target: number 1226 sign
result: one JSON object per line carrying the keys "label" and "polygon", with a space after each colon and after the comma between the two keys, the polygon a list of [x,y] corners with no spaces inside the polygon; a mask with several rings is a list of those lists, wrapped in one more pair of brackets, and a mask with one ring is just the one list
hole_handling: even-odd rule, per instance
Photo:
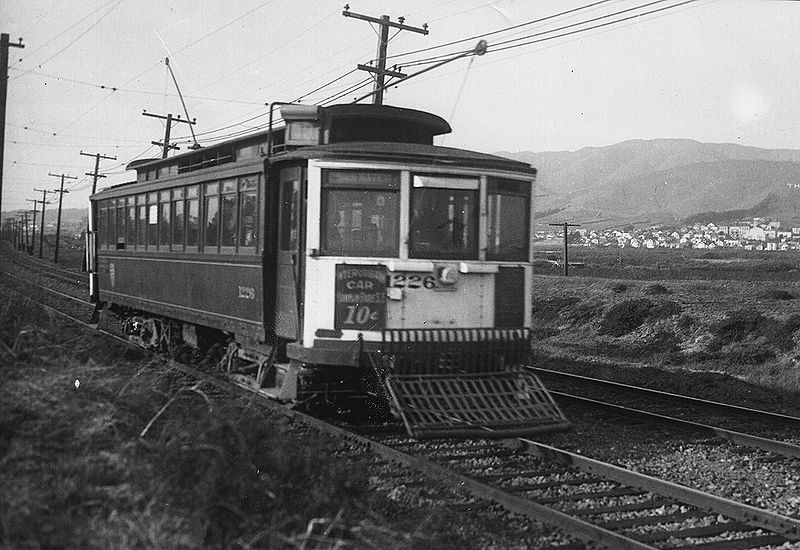
{"label": "number 1226 sign", "polygon": [[345,265],[341,264],[336,266],[335,296],[335,329],[364,330],[380,330],[385,327],[386,319],[386,271],[384,266],[376,265]]}

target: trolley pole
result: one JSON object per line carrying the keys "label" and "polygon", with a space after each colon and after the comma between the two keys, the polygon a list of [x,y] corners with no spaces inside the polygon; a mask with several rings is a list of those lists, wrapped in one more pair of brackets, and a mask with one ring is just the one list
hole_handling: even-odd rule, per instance
{"label": "trolley pole", "polygon": [[6,110],[8,74],[9,47],[24,48],[21,37],[18,43],[10,43],[9,38],[9,34],[3,32],[0,36],[0,70],[3,74],[0,74],[0,219],[2,215],[2,200],[4,141],[5,130]]}
{"label": "trolley pole", "polygon": [[385,86],[385,77],[406,78],[405,74],[395,71],[386,70],[387,49],[389,40],[389,28],[393,28],[410,31],[425,35],[429,34],[427,23],[421,28],[405,25],[403,17],[398,18],[398,22],[391,22],[389,15],[383,15],[379,18],[355,13],[349,11],[349,5],[345,5],[342,15],[346,17],[351,17],[379,25],[380,29],[377,53],[377,67],[359,64],[356,68],[375,74],[375,81],[373,95],[373,104],[378,105],[383,105],[383,94]]}
{"label": "trolley pole", "polygon": [[54,254],[54,263],[58,263],[58,257],[60,242],[60,230],[62,209],[63,195],[70,192],[68,190],[64,190],[64,179],[77,179],[77,177],[64,174],[57,174],[49,173],[50,176],[59,177],[61,180],[60,189],[51,191],[54,193],[59,193],[58,212],[57,219],[56,238]]}
{"label": "trolley pole", "polygon": [[41,258],[43,257],[43,242],[45,219],[45,205],[48,204],[47,199],[48,190],[34,189],[34,191],[43,192],[42,209],[42,214],[40,234],[39,250],[38,257]]}
{"label": "trolley pole", "polygon": [[170,143],[170,136],[172,123],[186,123],[190,125],[196,124],[196,119],[188,120],[181,119],[180,114],[175,117],[170,113],[165,116],[161,115],[153,114],[143,111],[143,116],[146,116],[166,120],[165,137],[163,142],[151,141],[152,144],[162,147],[162,158],[167,158],[169,150],[172,149],[179,150],[179,147]]}
{"label": "trolley pole", "polygon": [[564,253],[563,251],[564,261],[563,274],[566,278],[569,274],[569,268],[568,245],[568,227],[579,227],[581,224],[571,224],[567,222],[561,223],[553,223],[549,224],[550,226],[563,227],[563,243]]}

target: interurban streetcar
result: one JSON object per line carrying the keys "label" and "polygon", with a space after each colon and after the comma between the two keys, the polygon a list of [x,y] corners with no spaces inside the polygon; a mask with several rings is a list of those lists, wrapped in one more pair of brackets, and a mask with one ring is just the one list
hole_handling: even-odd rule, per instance
{"label": "interurban streetcar", "polygon": [[433,114],[391,106],[351,104],[321,107],[281,103],[282,126],[254,134],[163,159],[134,161],[127,167],[137,173],[136,181],[107,188],[90,197],[97,230],[90,238],[91,294],[100,309],[107,307],[123,318],[129,337],[148,348],[189,347],[221,350],[220,367],[231,377],[277,399],[296,402],[371,396],[388,402],[413,436],[466,435],[502,436],[567,428],[568,422],[536,377],[524,368],[530,348],[532,257],[530,230],[535,169],[527,164],[487,154],[433,145],[434,137],[451,131],[448,122]]}

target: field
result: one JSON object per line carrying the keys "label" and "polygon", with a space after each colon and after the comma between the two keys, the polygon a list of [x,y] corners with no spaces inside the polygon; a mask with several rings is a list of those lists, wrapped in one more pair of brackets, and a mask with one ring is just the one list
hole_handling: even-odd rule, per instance
{"label": "field", "polygon": [[[541,363],[599,373],[605,370],[604,364],[618,364],[608,376],[629,378],[639,383],[680,385],[680,380],[689,373],[705,372],[705,376],[750,385],[754,392],[766,392],[772,402],[797,414],[800,385],[800,273],[791,254],[658,250],[574,249],[569,256],[577,263],[568,277],[559,276],[559,267],[544,267],[539,261],[534,283],[533,313],[535,349]],[[702,392],[708,388],[696,383],[684,383],[688,391]],[[619,365],[652,370],[635,373]],[[537,256],[558,255],[554,252],[540,252]]]}

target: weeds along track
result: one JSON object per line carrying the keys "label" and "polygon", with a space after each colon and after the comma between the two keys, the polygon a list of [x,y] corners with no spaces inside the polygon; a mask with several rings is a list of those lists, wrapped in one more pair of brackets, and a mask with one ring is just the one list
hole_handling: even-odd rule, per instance
{"label": "weeds along track", "polygon": [[[399,427],[338,426],[279,404],[230,381],[218,378],[193,366],[165,360],[166,366],[186,380],[183,386],[190,389],[200,383],[219,392],[241,392],[295,424],[330,435],[356,449],[369,450],[391,463],[404,465],[423,476],[436,479],[456,495],[451,506],[495,515],[504,521],[520,523],[520,516],[553,526],[569,537],[554,535],[551,548],[580,548],[575,539],[594,547],[617,549],[665,548],[744,549],[800,548],[800,520],[641,473],[571,451],[530,440],[432,440],[420,442],[399,434]],[[86,321],[92,306],[61,290],[45,289],[47,281],[26,279],[21,273],[14,273],[4,283],[30,299],[47,307],[75,323],[90,328]],[[408,478],[397,468],[397,484],[409,483]],[[576,437],[562,433],[563,438]],[[519,515],[509,516],[507,510]]]}
{"label": "weeds along track", "polygon": [[40,259],[26,254],[16,253],[8,250],[4,247],[1,254],[11,263],[29,273],[37,276],[54,280],[67,284],[81,287],[86,295],[88,284],[88,275],[87,273],[64,267],[46,260]]}

